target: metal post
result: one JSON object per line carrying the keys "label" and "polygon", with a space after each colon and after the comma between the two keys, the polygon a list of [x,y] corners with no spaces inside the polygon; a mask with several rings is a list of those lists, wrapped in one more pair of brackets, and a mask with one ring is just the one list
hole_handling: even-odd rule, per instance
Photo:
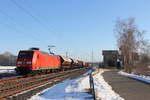
{"label": "metal post", "polygon": [[68,57],[68,52],[66,52],[66,57]]}
{"label": "metal post", "polygon": [[96,100],[95,91],[94,82],[93,77],[91,72],[89,76],[90,80],[89,78],[90,82],[90,85],[91,91],[93,95],[94,100]]}
{"label": "metal post", "polygon": [[93,67],[93,49],[92,51],[92,69]]}

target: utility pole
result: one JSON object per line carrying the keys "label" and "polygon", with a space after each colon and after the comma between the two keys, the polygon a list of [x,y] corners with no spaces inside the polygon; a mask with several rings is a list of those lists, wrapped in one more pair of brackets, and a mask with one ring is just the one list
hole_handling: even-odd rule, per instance
{"label": "utility pole", "polygon": [[92,56],[91,54],[92,58],[92,69],[93,67],[93,49],[92,52]]}
{"label": "utility pole", "polygon": [[66,52],[66,57],[68,57],[68,52]]}

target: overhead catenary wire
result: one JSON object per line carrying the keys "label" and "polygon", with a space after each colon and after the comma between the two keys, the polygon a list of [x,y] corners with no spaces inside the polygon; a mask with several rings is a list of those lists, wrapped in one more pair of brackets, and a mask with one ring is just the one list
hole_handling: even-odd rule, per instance
{"label": "overhead catenary wire", "polygon": [[[7,26],[8,29],[8,27],[12,29],[10,30],[12,30],[18,33],[18,31],[20,35],[20,30],[13,25],[10,25],[3,22],[0,22],[1,25]],[[12,23],[17,25],[19,23],[16,23],[15,19],[2,10],[0,8],[0,13],[4,15],[6,17],[12,21]],[[39,41],[39,39],[37,39],[34,35],[32,38],[37,41]],[[20,25],[20,26],[24,26],[22,25],[24,24]],[[22,31],[21,33],[23,33]],[[25,36],[27,36],[26,34]]]}
{"label": "overhead catenary wire", "polygon": [[[0,25],[1,25],[5,26],[11,30],[12,30],[17,33],[20,33],[20,31],[15,27],[6,23],[0,21]],[[31,38],[37,41],[39,41],[37,38],[33,37]],[[24,34],[24,36],[25,36],[25,35]]]}
{"label": "overhead catenary wire", "polygon": [[[26,25],[25,27],[24,24],[21,24],[17,22],[15,18],[11,17],[13,16],[8,14],[10,13],[4,11],[6,10],[2,9],[1,11],[0,9],[0,13],[7,17],[11,22],[7,21],[10,23],[6,24],[8,23],[2,21],[0,24],[4,24],[2,25],[6,26],[12,30],[18,33],[19,35],[20,33],[24,35],[24,36],[28,36],[29,38],[33,38],[31,39],[38,41],[36,42],[41,42],[41,43],[45,42],[46,45],[47,43],[48,42],[44,40],[46,39],[41,39],[40,34],[41,36],[41,32],[38,36],[39,30],[36,34],[32,34],[32,33],[29,35],[27,35],[27,33],[23,31],[19,28],[15,25],[18,25],[20,26],[18,27],[24,27],[22,28],[26,29]],[[29,16],[33,18],[31,19],[35,19],[32,21],[35,21],[39,23],[42,27],[48,31],[49,31],[49,27],[48,27],[39,19],[37,18],[39,17],[34,16],[32,13],[28,11],[14,0],[8,0],[10,1],[14,4],[20,9],[22,10],[20,11],[22,11]],[[14,25],[10,25],[12,24],[16,24]]]}
{"label": "overhead catenary wire", "polygon": [[50,30],[40,19],[27,10],[22,6],[14,0],[8,0],[10,1],[20,9],[25,13],[31,17],[37,22],[44,28],[48,31]]}
{"label": "overhead catenary wire", "polygon": [[7,27],[7,28],[11,28],[10,29],[16,32],[18,32],[18,31],[15,27],[8,24],[0,21],[0,24]]}
{"label": "overhead catenary wire", "polygon": [[17,24],[15,20],[13,19],[15,18],[13,18],[7,14],[7,13],[0,9],[0,13],[7,17],[8,18],[15,24]]}
{"label": "overhead catenary wire", "polygon": [[[48,34],[49,33],[53,31],[49,28],[49,26],[42,22],[39,18],[34,15],[29,11],[27,10],[22,6],[14,0],[8,0],[10,1],[15,5],[21,10],[29,16],[35,21],[41,25],[47,32],[48,30]],[[57,34],[54,30],[52,34],[56,33],[54,34],[57,35],[58,35],[58,32]],[[43,41],[46,43],[46,40]]]}
{"label": "overhead catenary wire", "polygon": [[[18,25],[17,21],[12,17],[8,14],[7,13],[0,9],[0,13],[9,19],[8,19],[11,20],[11,21],[13,24]],[[20,33],[20,30],[18,28],[14,27],[14,25],[11,26],[11,25],[2,22],[0,24],[2,24],[10,28],[13,30],[18,33],[19,32]],[[35,37],[35,35],[31,34],[29,35],[31,39],[31,38],[38,42],[40,41],[43,42],[43,41],[40,40],[40,39],[37,38],[37,37]],[[26,29],[25,26],[22,24],[20,26],[25,28],[24,29]],[[27,36],[26,34],[23,35]],[[21,32],[21,33],[24,33],[24,32]],[[33,36],[31,37],[31,35]],[[45,41],[44,42],[45,42]]]}

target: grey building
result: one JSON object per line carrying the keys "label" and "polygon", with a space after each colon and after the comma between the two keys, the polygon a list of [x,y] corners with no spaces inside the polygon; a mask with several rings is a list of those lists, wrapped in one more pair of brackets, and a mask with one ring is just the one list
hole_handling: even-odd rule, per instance
{"label": "grey building", "polygon": [[103,62],[105,67],[117,67],[117,63],[119,59],[119,52],[116,50],[103,50],[102,52],[103,58]]}

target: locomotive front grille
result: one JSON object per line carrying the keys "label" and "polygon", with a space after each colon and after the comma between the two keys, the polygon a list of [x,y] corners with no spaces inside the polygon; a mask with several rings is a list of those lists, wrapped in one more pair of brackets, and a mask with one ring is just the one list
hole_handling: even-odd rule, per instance
{"label": "locomotive front grille", "polygon": [[28,66],[24,67],[17,67],[16,70],[17,73],[22,75],[30,73],[32,71],[30,67]]}

